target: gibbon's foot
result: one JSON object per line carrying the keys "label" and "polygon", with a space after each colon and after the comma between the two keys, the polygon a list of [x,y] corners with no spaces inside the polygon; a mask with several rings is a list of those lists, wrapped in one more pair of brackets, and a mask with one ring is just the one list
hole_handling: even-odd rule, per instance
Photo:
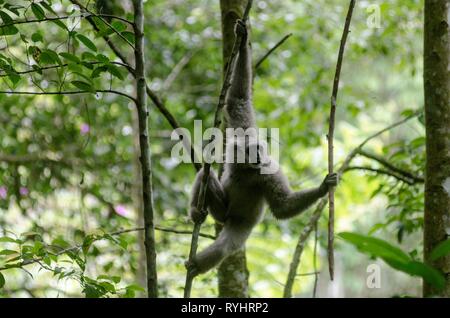
{"label": "gibbon's foot", "polygon": [[246,23],[242,20],[238,19],[236,22],[235,29],[236,36],[237,35],[243,36],[241,37],[244,38],[246,37],[248,33]]}
{"label": "gibbon's foot", "polygon": [[185,266],[190,276],[194,277],[198,275],[199,275],[199,271],[197,266],[194,262],[190,262],[189,260],[185,262]]}
{"label": "gibbon's foot", "polygon": [[336,173],[331,173],[333,174],[328,174],[325,178],[320,187],[324,192],[328,192],[331,187],[333,187],[337,186],[338,182],[338,174]]}
{"label": "gibbon's foot", "polygon": [[197,209],[197,207],[191,207],[190,214],[190,216],[193,222],[197,224],[198,223],[202,224],[205,220],[207,216],[207,213],[204,212]]}

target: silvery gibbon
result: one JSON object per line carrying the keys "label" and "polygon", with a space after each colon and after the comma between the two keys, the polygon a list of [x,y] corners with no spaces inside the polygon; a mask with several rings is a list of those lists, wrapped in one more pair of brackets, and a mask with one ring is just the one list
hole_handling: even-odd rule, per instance
{"label": "silvery gibbon", "polygon": [[[322,183],[318,187],[297,192],[293,192],[290,188],[286,177],[279,168],[274,173],[264,174],[260,172],[266,165],[274,165],[278,167],[278,163],[269,156],[256,136],[244,139],[240,138],[233,140],[227,140],[223,174],[219,180],[211,169],[206,195],[206,204],[209,212],[216,221],[223,224],[223,228],[216,240],[208,247],[196,255],[192,262],[186,262],[186,266],[193,276],[206,272],[216,266],[229,255],[243,247],[253,228],[262,219],[264,203],[268,204],[271,211],[277,219],[288,219],[299,214],[328,193],[329,188],[337,185],[337,174],[327,175]],[[246,25],[243,21],[238,20],[234,32],[242,34],[242,40],[237,59],[234,66],[231,85],[226,98],[225,115],[227,128],[241,129],[256,128],[255,115],[252,103],[252,77],[251,52],[248,33]],[[193,187],[189,213],[192,221],[202,223],[206,215],[197,209],[197,203],[203,175],[203,169],[197,173]],[[246,155],[245,160],[236,162],[236,154],[240,151]],[[257,151],[253,161],[249,154],[253,151]]]}

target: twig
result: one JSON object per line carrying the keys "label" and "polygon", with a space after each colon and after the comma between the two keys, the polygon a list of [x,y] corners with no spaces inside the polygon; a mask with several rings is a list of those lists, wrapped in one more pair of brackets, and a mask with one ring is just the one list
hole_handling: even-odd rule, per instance
{"label": "twig", "polygon": [[313,298],[316,298],[317,293],[318,279],[319,273],[317,269],[317,255],[318,235],[318,221],[317,221],[314,226],[314,232],[315,230],[314,239],[314,246],[313,255],[314,275],[313,295]]}
{"label": "twig", "polygon": [[410,172],[400,168],[394,165],[380,156],[377,155],[363,150],[361,149],[359,152],[360,155],[373,160],[377,162],[396,173],[412,180],[415,182],[420,183],[424,183],[424,178],[422,177],[417,176]]}
{"label": "twig", "polygon": [[378,174],[383,174],[392,177],[409,185],[413,185],[417,183],[422,183],[425,181],[413,180],[409,179],[392,171],[387,170],[383,169],[374,168],[366,166],[349,166],[346,170],[345,172],[353,170],[362,170],[374,172]]}
{"label": "twig", "polygon": [[[18,268],[29,265],[39,262],[43,260],[43,258],[38,258],[29,260],[16,264],[9,266],[0,267],[0,271],[9,269]],[[189,235],[193,233],[190,231],[180,230],[158,226],[155,226],[155,230],[163,232],[178,234],[183,235]],[[116,236],[129,233],[134,232],[144,231],[144,227],[139,227],[137,228],[133,228],[115,231],[116,232],[107,233],[107,235]],[[71,247],[65,248],[54,254],[56,256],[60,256],[69,252],[81,249],[82,245],[76,245]],[[203,233],[198,234],[202,237],[210,239],[215,240],[215,236]],[[104,239],[104,237],[100,237],[94,241],[96,241]]]}
{"label": "twig", "polygon": [[[340,76],[345,46],[350,26],[353,11],[355,4],[355,0],[351,0],[350,3],[341,40],[336,69],[333,85],[333,89],[331,99],[331,106],[329,122],[329,129],[327,137],[328,139],[328,170],[329,174],[333,173],[334,159],[334,147],[333,142],[335,122],[336,102],[338,93]],[[335,211],[334,202],[334,188],[331,188],[329,192],[329,212],[328,235],[328,255],[329,271],[331,280],[334,280],[334,209]]]}
{"label": "twig", "polygon": [[[228,90],[231,85],[231,78],[235,59],[242,41],[242,34],[236,34],[233,48],[228,60],[227,68],[225,73],[224,80],[214,118],[214,127],[218,128],[221,123],[220,114],[225,105],[225,100]],[[211,165],[210,163],[205,162],[203,169],[204,172],[199,192],[199,195],[197,205],[197,210],[207,213],[205,208],[207,188]],[[195,223],[194,227],[189,255],[189,262],[192,263],[196,254],[201,223]],[[194,277],[191,271],[187,270],[186,281],[184,291],[184,297],[189,299],[191,292],[192,284]],[[245,24],[248,18],[252,4],[252,0],[248,0],[242,20]]]}
{"label": "twig", "polygon": [[21,20],[17,20],[3,24],[0,25],[0,29],[8,26],[24,24],[32,23],[36,23],[50,21],[64,20],[72,18],[85,18],[94,16],[95,17],[103,17],[120,20],[131,25],[133,25],[134,24],[130,21],[126,19],[116,16],[112,15],[100,14],[89,13],[85,14],[77,15],[66,16],[48,17],[41,19]]}
{"label": "twig", "polygon": [[[28,70],[22,71],[13,71],[12,73],[14,74],[21,75],[39,72],[47,70],[56,69],[65,67],[69,66],[68,62],[63,64],[53,65],[49,66],[36,68]],[[125,63],[111,61],[110,63],[113,64],[117,65],[122,66],[128,69],[130,65],[123,64]],[[102,64],[101,62],[86,62],[91,65]],[[11,74],[4,73],[0,75],[0,77],[7,77]]]}
{"label": "twig", "polygon": [[258,60],[254,67],[255,70],[259,68],[262,63],[279,47],[288,39],[292,36],[292,33],[290,33],[286,35],[270,49]]}
{"label": "twig", "polygon": [[[164,103],[154,91],[147,84],[146,89],[147,94],[160,112],[166,119],[173,129],[181,128],[174,116],[170,112],[167,108]],[[103,35],[104,40],[117,57],[124,63],[122,64],[128,65],[128,69],[131,75],[135,77],[135,72],[127,58],[107,35]],[[201,169],[201,165],[196,158],[195,150],[192,145],[188,144],[190,145],[185,147],[190,151],[191,157],[191,161],[193,165],[197,171]],[[100,31],[98,27],[93,20],[91,16],[85,19],[90,23],[92,27],[96,32]],[[74,4],[78,5],[83,11],[88,9],[77,0],[69,0]]]}
{"label": "twig", "polygon": [[[297,270],[299,265],[306,241],[313,229],[327,203],[327,198],[323,198],[317,205],[307,225],[303,229],[302,233],[300,235],[296,246],[287,277],[285,287],[283,293],[283,297],[288,298],[292,297],[292,290]],[[351,162],[357,155],[362,148],[371,140],[381,135],[386,132],[399,126],[412,119],[417,117],[422,112],[418,112],[397,122],[373,134],[368,137],[348,154],[338,171],[338,175],[342,175],[347,170]]]}
{"label": "twig", "polygon": [[133,97],[125,93],[119,91],[113,90],[96,90],[94,91],[69,91],[47,92],[41,92],[19,91],[0,91],[0,94],[21,95],[72,95],[83,94],[104,93],[109,93],[119,95],[127,98],[133,101],[137,100]]}
{"label": "twig", "polygon": [[[192,235],[193,233],[192,231],[182,230],[173,229],[169,228],[159,227],[161,226],[155,226],[155,230],[171,233],[177,234],[181,234]],[[217,238],[213,235],[211,235],[203,233],[199,233],[199,236],[210,239],[214,240]]]}
{"label": "twig", "polygon": [[162,85],[162,90],[166,92],[178,76],[182,70],[189,62],[195,54],[196,50],[195,49],[187,52],[175,66],[171,71],[170,73],[164,81]]}

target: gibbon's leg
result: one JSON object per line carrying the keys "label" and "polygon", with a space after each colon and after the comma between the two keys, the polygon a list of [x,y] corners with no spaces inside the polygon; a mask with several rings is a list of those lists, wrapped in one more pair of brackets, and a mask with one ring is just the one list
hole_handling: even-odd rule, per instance
{"label": "gibbon's leg", "polygon": [[215,242],[199,253],[196,256],[193,264],[187,264],[187,266],[194,276],[208,271],[221,263],[221,261],[236,251],[243,247],[252,230],[253,225],[237,220],[228,219],[225,223],[224,227]]}
{"label": "gibbon's leg", "polygon": [[322,184],[318,187],[297,192],[293,192],[289,187],[289,184],[287,179],[280,170],[278,172],[272,175],[266,175],[263,186],[265,199],[268,203],[271,210],[275,217],[279,219],[285,219],[293,217],[304,211],[319,199],[327,194],[330,187],[337,185],[337,180],[338,178],[336,173],[331,174],[326,176]]}
{"label": "gibbon's leg", "polygon": [[[208,180],[208,186],[206,196],[206,204],[211,215],[219,222],[224,223],[225,221],[227,209],[227,202],[225,193],[221,184],[213,171],[211,171]],[[197,203],[198,199],[203,176],[203,168],[197,173],[193,188],[189,213],[192,220],[197,223],[198,222],[202,223],[206,216],[202,212],[197,210]]]}

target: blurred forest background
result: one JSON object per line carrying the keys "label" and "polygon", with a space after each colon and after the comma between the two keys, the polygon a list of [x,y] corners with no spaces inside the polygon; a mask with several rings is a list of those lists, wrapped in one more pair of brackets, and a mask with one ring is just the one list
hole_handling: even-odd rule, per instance
{"label": "blurred forest background", "polygon": [[[133,96],[135,92],[134,80],[102,37],[106,35],[132,61],[133,34],[126,22],[106,17],[121,36],[107,28],[96,32],[72,1],[8,1],[0,0],[0,15],[5,25],[14,20],[43,20],[47,17],[68,16],[67,19],[18,24],[3,28],[0,44],[1,91],[0,106],[0,297],[132,297],[145,295],[145,255],[142,240],[142,226],[136,109],[127,97],[94,90],[117,90]],[[343,64],[336,121],[335,160],[338,166],[363,140],[386,127],[411,116],[410,120],[370,140],[343,175],[336,193],[336,233],[351,232],[377,237],[397,246],[413,259],[422,260],[424,199],[425,131],[423,114],[414,115],[424,107],[423,84],[423,0],[400,1],[360,0],[356,4]],[[327,133],[331,90],[339,45],[348,5],[346,0],[265,1],[254,1],[251,16],[253,57],[255,62],[287,34],[293,34],[257,68],[254,83],[254,101],[259,127],[280,128],[281,164],[294,190],[317,185],[327,172]],[[211,127],[222,82],[222,40],[220,3],[216,0],[156,0],[144,2],[146,73],[148,84],[182,127],[193,130],[195,119],[202,119],[204,128]],[[159,297],[179,297],[183,295],[185,267],[190,245],[192,224],[187,215],[188,199],[195,172],[192,165],[178,162],[170,156],[174,142],[170,138],[172,128],[149,99],[149,139],[151,144]],[[394,269],[381,260],[359,251],[346,240],[336,238],[336,270],[334,283],[329,281],[326,257],[327,235],[327,212],[318,221],[316,262],[314,256],[314,232],[306,242],[292,292],[295,297],[311,297],[317,275],[317,297],[384,297],[421,295],[421,278]],[[296,244],[311,215],[309,211],[290,221],[277,221],[268,213],[252,234],[246,246],[246,260],[249,274],[248,293],[251,297],[281,297]],[[218,295],[218,274],[216,269],[195,279],[193,297],[214,297]],[[133,21],[133,6],[127,1],[106,1],[110,13]],[[367,267],[373,263],[380,267],[380,288],[369,288]],[[95,92],[91,94],[21,95],[7,92],[63,92],[77,89]],[[209,217],[201,232],[215,235],[213,220]],[[93,12],[98,12],[94,1],[79,1]],[[200,237],[200,249],[210,243],[210,239]]]}

